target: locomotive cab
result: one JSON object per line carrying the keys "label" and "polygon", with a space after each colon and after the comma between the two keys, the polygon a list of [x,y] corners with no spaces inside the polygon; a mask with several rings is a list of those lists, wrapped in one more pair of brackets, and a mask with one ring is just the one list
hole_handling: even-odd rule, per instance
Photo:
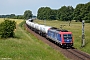
{"label": "locomotive cab", "polygon": [[73,37],[71,32],[62,32],[60,33],[62,36],[62,46],[70,47],[73,46]]}

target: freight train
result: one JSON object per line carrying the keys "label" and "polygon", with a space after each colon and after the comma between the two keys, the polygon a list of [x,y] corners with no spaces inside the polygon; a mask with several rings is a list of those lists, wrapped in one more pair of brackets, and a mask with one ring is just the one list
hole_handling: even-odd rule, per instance
{"label": "freight train", "polygon": [[53,41],[63,47],[72,47],[73,45],[73,39],[72,32],[65,30],[61,30],[57,28],[49,26],[43,25],[36,23],[32,22],[32,20],[28,19],[30,20],[26,20],[26,25],[32,30],[42,36],[43,36],[48,39]]}

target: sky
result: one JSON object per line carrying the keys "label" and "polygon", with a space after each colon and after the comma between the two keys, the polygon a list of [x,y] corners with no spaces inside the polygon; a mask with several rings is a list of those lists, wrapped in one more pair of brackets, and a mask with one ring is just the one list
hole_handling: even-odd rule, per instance
{"label": "sky", "polygon": [[71,6],[75,8],[77,4],[82,4],[80,3],[84,4],[90,2],[90,0],[0,0],[0,15],[14,14],[17,15],[23,15],[26,10],[28,10],[32,11],[32,13],[33,15],[37,15],[37,12],[40,7],[50,7],[52,9],[58,9],[62,7],[63,6]]}

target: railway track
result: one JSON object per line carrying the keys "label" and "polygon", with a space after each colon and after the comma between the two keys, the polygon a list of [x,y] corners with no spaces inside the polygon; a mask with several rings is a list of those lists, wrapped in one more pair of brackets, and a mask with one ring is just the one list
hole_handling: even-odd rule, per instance
{"label": "railway track", "polygon": [[71,53],[73,54],[71,55],[74,55],[80,59],[81,60],[90,60],[90,55],[87,54],[76,49],[67,49],[65,50]]}
{"label": "railway track", "polygon": [[90,55],[85,53],[73,48],[74,49],[65,49],[61,48],[57,45],[51,42],[45,38],[36,33],[27,27],[26,23],[25,25],[25,29],[36,37],[40,40],[41,40],[46,43],[53,48],[59,51],[64,55],[71,60],[90,60]]}

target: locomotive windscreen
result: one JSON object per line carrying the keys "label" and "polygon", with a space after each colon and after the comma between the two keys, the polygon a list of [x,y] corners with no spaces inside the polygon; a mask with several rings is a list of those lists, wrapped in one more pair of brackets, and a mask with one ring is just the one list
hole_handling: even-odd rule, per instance
{"label": "locomotive windscreen", "polygon": [[72,40],[72,34],[64,34],[63,37],[64,37],[64,41],[67,42],[71,42]]}
{"label": "locomotive windscreen", "polygon": [[64,34],[63,37],[64,35],[64,39],[72,39],[72,35],[70,34]]}

